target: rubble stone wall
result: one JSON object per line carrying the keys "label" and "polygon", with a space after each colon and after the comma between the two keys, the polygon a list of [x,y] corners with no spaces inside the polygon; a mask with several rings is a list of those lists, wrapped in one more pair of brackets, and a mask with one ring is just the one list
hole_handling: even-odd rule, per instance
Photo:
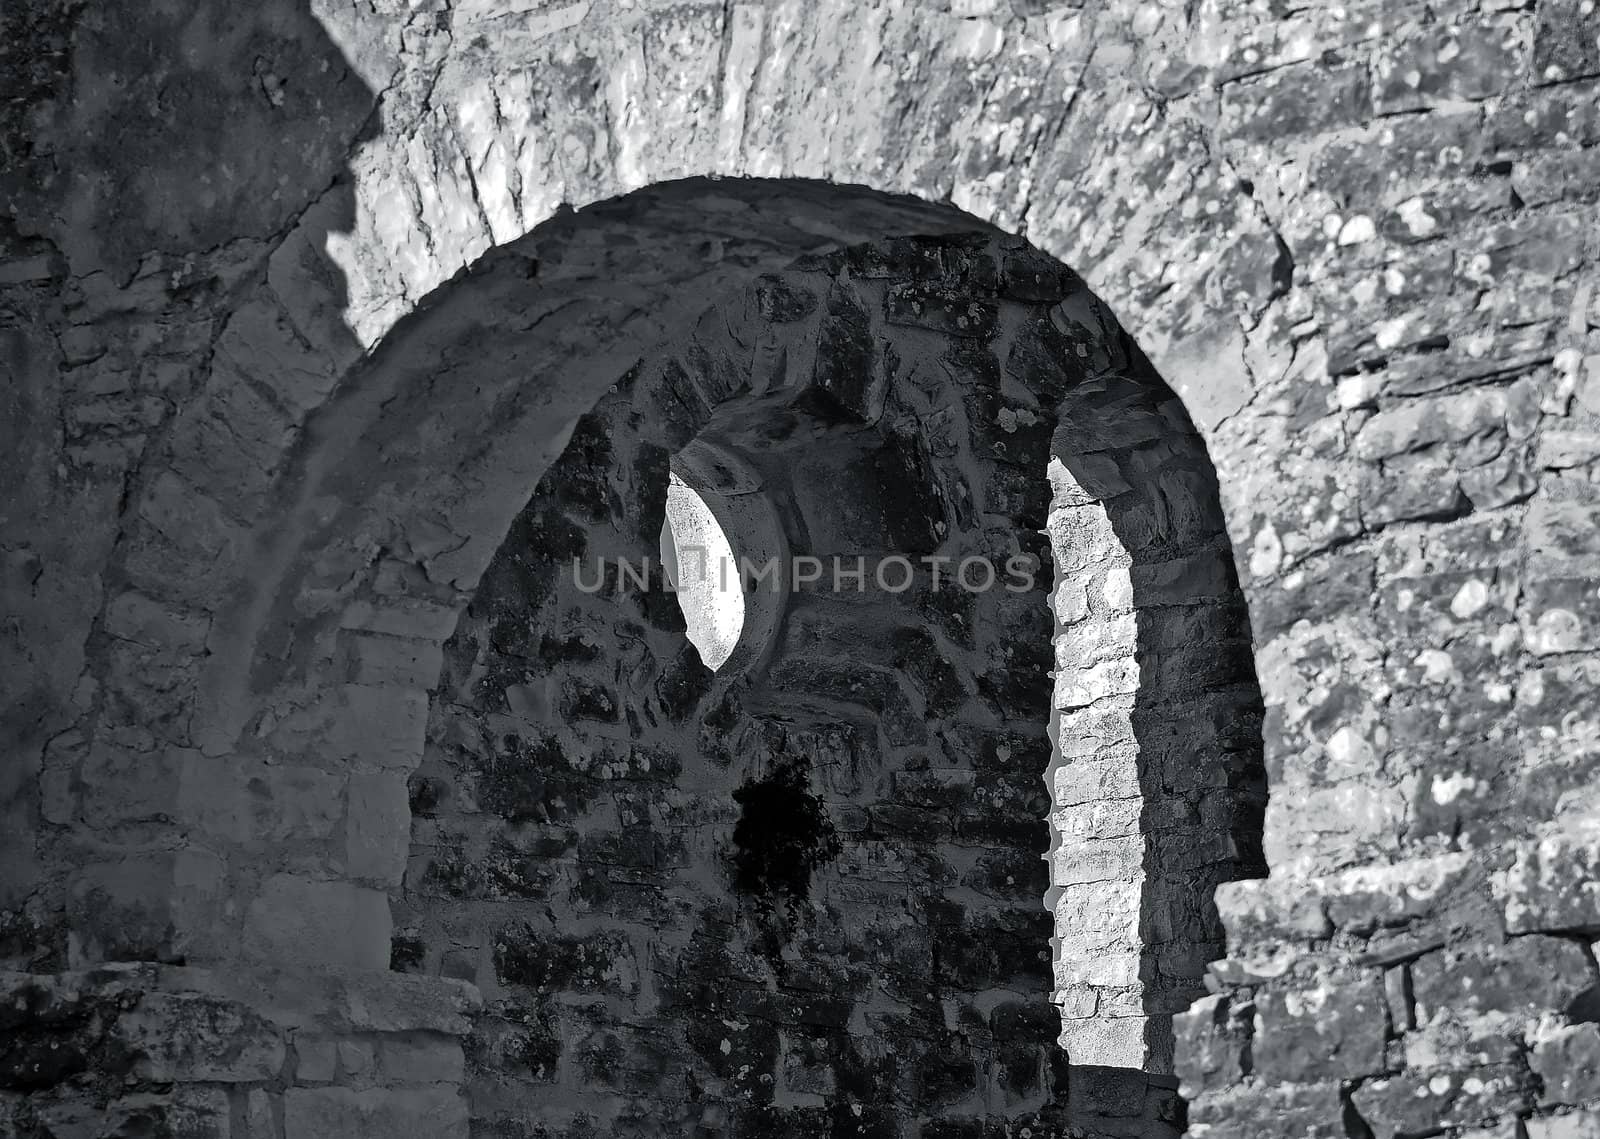
{"label": "rubble stone wall", "polygon": [[[128,959],[382,970],[392,949],[389,901],[408,860],[407,783],[421,755],[438,648],[568,429],[631,364],[712,298],[820,248],[991,223],[1081,272],[1181,398],[1213,461],[1248,608],[1265,709],[1267,886],[1222,892],[1233,970],[1177,1048],[1197,1130],[1266,1119],[1285,1134],[1591,1133],[1586,940],[1594,933],[1595,541],[1600,305],[1594,279],[1599,15],[1589,0],[1372,0],[1312,7],[1222,2],[678,3],[174,3],[148,12],[61,1],[7,7],[0,70],[0,367],[0,553],[3,557],[0,945],[8,962],[39,975]],[[476,352],[483,321],[523,331],[517,354]],[[1498,997],[1467,981],[1484,969],[1509,979]],[[434,291],[471,262],[472,290]],[[1400,932],[1415,953],[1368,948]],[[1538,975],[1493,964],[1543,961]]]}
{"label": "rubble stone wall", "polygon": [[458,1089],[464,1062],[462,1043],[481,1000],[471,986],[373,971],[354,977],[296,975],[266,969],[228,972],[148,964],[118,964],[45,976],[0,972],[0,1106],[0,1135],[30,1139],[76,1136],[190,1136],[217,1139],[281,1139],[285,1136],[399,1135],[466,1136],[469,1119]]}
{"label": "rubble stone wall", "polygon": [[[468,1098],[483,1128],[569,1134],[578,1117],[627,1129],[727,1128],[731,1134],[944,1131],[960,1120],[1007,1120],[1049,1135],[1071,1125],[1170,1134],[1176,1111],[1170,1072],[1169,1016],[1200,994],[1203,965],[1223,951],[1211,886],[1260,873],[1259,710],[1241,604],[1205,455],[1175,400],[1072,274],[1023,246],[982,235],[857,248],[761,281],[704,314],[691,335],[651,355],[583,418],[512,527],[449,642],[423,762],[412,782],[414,849],[395,948],[399,967],[473,981],[489,1000],[470,1047]],[[824,580],[783,590],[777,626],[713,676],[683,637],[683,619],[657,573],[645,589],[617,568],[656,555],[673,452],[708,445],[737,469],[710,497],[761,494],[781,521],[788,555],[821,558]],[[1069,1098],[1069,1062],[1106,1071],[1100,1093]],[[966,557],[994,569],[989,589],[957,584]],[[1051,763],[1051,663],[1056,664],[1062,747]],[[859,560],[869,584],[836,589],[832,573]],[[1052,929],[1046,894],[1056,910],[1055,1012],[1049,1007]],[[1056,580],[1060,624],[1054,657],[1048,593]],[[887,558],[915,566],[908,588]],[[1046,815],[1058,836],[1049,873]],[[923,557],[948,558],[937,580]]]}

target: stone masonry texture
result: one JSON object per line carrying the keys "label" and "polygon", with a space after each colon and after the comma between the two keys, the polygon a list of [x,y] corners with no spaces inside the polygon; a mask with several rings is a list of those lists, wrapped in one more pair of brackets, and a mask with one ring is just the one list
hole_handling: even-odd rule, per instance
{"label": "stone masonry texture", "polygon": [[[18,0],[0,13],[0,1137],[21,1139],[690,1136],[1600,1137],[1600,697],[1600,12],[1591,0],[1106,0],[280,0],[127,4]],[[732,537],[822,556],[987,552],[1035,559],[1038,588],[1020,593],[794,594],[759,615],[744,657],[709,673],[660,594],[573,588],[570,557],[655,552],[669,469],[704,477],[730,459],[711,500],[752,527]]]}
{"label": "stone masonry texture", "polygon": [[[725,1122],[738,1133],[834,1127],[857,1108],[935,1123],[993,1116],[1041,1129],[1089,1123],[1097,1112],[1071,1103],[1064,1061],[1125,1067],[1132,1118],[1161,1112],[1173,1091],[1137,1077],[1170,1073],[1169,1017],[1203,992],[1202,966],[1224,948],[1210,892],[1217,882],[1259,875],[1260,748],[1186,750],[1176,771],[1162,741],[1212,732],[1217,718],[1260,729],[1237,583],[1174,584],[1174,571],[1228,556],[1222,520],[1199,441],[1177,404],[1075,277],[1020,245],[978,235],[812,258],[715,308],[685,340],[649,357],[585,416],[522,510],[448,642],[422,764],[412,781],[413,857],[397,913],[404,968],[474,982],[490,1003],[472,1039],[470,1102],[483,1127],[566,1130],[597,1114],[684,1131]],[[936,552],[1059,567],[1059,594],[1094,598],[1059,610],[1055,654],[1063,747],[1050,802],[1048,587],[979,593],[937,589],[925,568],[906,592],[805,590],[789,596],[767,660],[714,677],[682,648],[682,615],[619,578],[591,593],[573,579],[572,558],[644,557],[662,526],[669,455],[708,446],[747,465],[717,500],[759,482],[793,553],[872,559]],[[1051,988],[1051,877],[1056,898],[1055,1015],[1040,997]],[[1132,759],[1135,736],[1151,741],[1145,770]],[[1061,838],[1046,868],[1046,814]]]}

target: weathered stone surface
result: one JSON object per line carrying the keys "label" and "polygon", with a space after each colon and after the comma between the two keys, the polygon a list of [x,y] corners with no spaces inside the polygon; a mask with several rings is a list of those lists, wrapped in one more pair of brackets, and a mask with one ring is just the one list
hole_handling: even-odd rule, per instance
{"label": "weathered stone surface", "polygon": [[1236,1019],[1228,997],[1216,995],[1202,998],[1185,1013],[1174,1018],[1178,1075],[1180,1079],[1180,1091],[1189,1101],[1208,1092],[1221,1090],[1239,1081],[1243,1074],[1244,1053],[1250,1039]]}
{"label": "weathered stone surface", "polygon": [[1514,83],[1521,61],[1521,45],[1515,32],[1500,25],[1435,28],[1381,55],[1377,68],[1378,79],[1373,108],[1380,113],[1419,109],[1447,99],[1483,99],[1499,93]]}
{"label": "weathered stone surface", "polygon": [[197,1139],[231,1139],[231,1106],[227,1092],[221,1088],[199,1087],[181,1087],[167,1092],[134,1092],[112,1100],[105,1109],[100,1121],[101,1133],[114,1135],[163,1134],[193,1136]]}
{"label": "weathered stone surface", "polygon": [[1584,949],[1574,941],[1535,935],[1514,938],[1502,946],[1464,951],[1448,949],[1425,954],[1410,966],[1418,1017],[1423,1022],[1446,1013],[1502,1013],[1511,1016],[1534,1016],[1547,1010],[1564,1010],[1572,1000],[1599,980]]}
{"label": "weathered stone surface", "polygon": [[378,1048],[378,1063],[383,1079],[390,1084],[459,1084],[464,1074],[464,1059],[460,1042],[449,1038],[410,1035],[384,1037]]}
{"label": "weathered stone surface", "polygon": [[1350,1097],[1363,1118],[1380,1139],[1436,1129],[1440,1126],[1485,1124],[1500,1116],[1516,1114],[1525,1109],[1530,1098],[1522,1075],[1514,1068],[1413,1075],[1407,1074],[1371,1082],[1356,1089]]}
{"label": "weathered stone surface", "polygon": [[1555,0],[1540,7],[1534,33],[1532,66],[1534,83],[1557,83],[1600,73],[1600,30],[1600,18],[1596,17],[1594,7],[1579,0]]}
{"label": "weathered stone surface", "polygon": [[1580,1110],[1575,1112],[1528,1118],[1524,1123],[1529,1139],[1592,1139],[1600,1134],[1600,1113],[1592,1110]]}
{"label": "weathered stone surface", "polygon": [[453,1088],[427,1089],[372,1089],[361,1091],[344,1088],[292,1088],[284,1093],[284,1128],[288,1135],[316,1136],[397,1134],[433,1134],[446,1139],[463,1139],[469,1133],[466,1104]]}
{"label": "weathered stone surface", "polygon": [[345,820],[346,840],[346,870],[353,878],[374,880],[387,885],[398,884],[406,862],[410,817],[407,781],[403,773],[385,772],[374,774],[354,774],[349,781]]}
{"label": "weathered stone surface", "polygon": [[246,945],[257,960],[309,965],[330,964],[360,968],[384,968],[388,960],[391,922],[387,898],[381,892],[338,882],[320,882],[281,873],[265,881],[259,894],[250,902],[247,914]]}
{"label": "weathered stone surface", "polygon": [[1600,842],[1573,836],[1552,838],[1517,847],[1514,864],[1495,881],[1495,890],[1504,907],[1508,931],[1515,933],[1536,931],[1593,933],[1600,929]]}
{"label": "weathered stone surface", "polygon": [[1253,1094],[1237,1087],[1199,1097],[1189,1104],[1189,1133],[1200,1137],[1236,1134],[1278,1134],[1298,1136],[1302,1139],[1335,1139],[1346,1134],[1339,1085],[1333,1082],[1268,1087]]}
{"label": "weathered stone surface", "polygon": [[1252,1051],[1254,1072],[1270,1082],[1309,1083],[1317,1075],[1353,1079],[1378,1073],[1384,1068],[1385,1006],[1380,980],[1374,975],[1347,979],[1330,977],[1313,984],[1301,980],[1292,990],[1281,993],[1269,990],[1257,996]]}
{"label": "weathered stone surface", "polygon": [[[1455,1006],[1437,962],[1491,961],[1502,935],[1593,935],[1595,871],[1581,835],[1595,780],[1584,667],[1597,642],[1589,373],[1600,316],[1592,264],[1597,16],[1591,2],[1294,7],[1022,3],[544,6],[466,0],[446,10],[269,4],[244,14],[192,2],[142,22],[76,5],[33,5],[6,17],[0,123],[0,330],[7,377],[0,479],[5,695],[0,837],[0,956],[35,967],[122,955],[225,963],[244,949],[345,961],[346,938],[258,928],[292,903],[279,881],[394,883],[396,786],[358,787],[352,776],[416,767],[439,646],[571,425],[668,330],[695,329],[692,388],[727,393],[750,377],[813,377],[812,359],[749,321],[797,328],[828,316],[825,289],[774,290],[769,282],[800,254],[825,253],[852,279],[940,289],[956,277],[985,315],[996,296],[1055,308],[960,365],[1012,400],[1020,376],[1051,399],[1101,386],[1143,348],[1200,422],[1247,580],[1254,644],[1202,618],[1151,621],[1144,659],[1068,651],[1064,722],[1086,727],[1050,780],[1064,807],[1138,799],[1152,859],[1143,880],[1101,846],[1052,859],[1065,878],[1123,874],[1121,968],[1203,959],[1218,932],[1204,900],[1220,876],[1244,873],[1318,885],[1231,910],[1235,962],[1216,974],[1292,987],[1298,964],[1414,961],[1431,1006]],[[1009,783],[964,813],[951,772],[967,757],[924,693],[1015,723],[1037,703],[1048,653],[981,608],[938,597],[939,648],[985,655],[954,688],[922,669],[895,713],[895,744],[818,750],[815,794],[842,800],[903,786],[905,803],[828,802],[856,849],[820,900],[816,953],[890,971],[904,1007],[921,1009],[931,950],[917,923],[858,938],[828,905],[886,908],[910,883],[966,889],[1039,849],[1043,811]],[[642,929],[737,926],[729,914],[669,912],[727,808],[669,786],[568,770],[492,790],[512,719],[560,702],[531,672],[552,667],[509,621],[493,632],[516,666],[483,678],[485,728],[439,744],[474,755],[417,837],[473,876],[473,905],[528,904],[570,875],[578,920],[636,905]],[[1173,434],[1132,413],[1107,433],[1132,464],[1081,444],[1076,503],[1102,497],[1121,542],[1165,566],[1195,556],[1192,472],[1167,466]],[[653,648],[575,677],[568,729],[646,733],[685,708],[678,772],[723,771],[754,752],[729,704],[626,695]],[[1154,743],[1148,683],[1210,659],[1219,681],[1255,648],[1267,692],[1259,729],[1273,783],[1263,836],[1260,781],[1204,703],[1166,709],[1201,761]],[[973,227],[977,218],[1067,257],[1106,303],[1030,255],[920,257],[882,237]],[[939,482],[942,507],[917,516],[961,529],[992,508],[1037,529],[1043,491],[1005,472]],[[954,356],[910,352],[838,378],[853,420],[892,421],[891,380],[933,392]],[[1474,864],[1455,885],[1328,883],[1364,861],[1402,865],[1446,850]],[[1038,1053],[984,1067],[956,1049],[930,1045],[928,1088],[1002,1101],[973,1071],[1046,1071]],[[586,1025],[583,1070],[639,1089],[650,1048]],[[751,1027],[718,1075],[756,1092],[794,1042]],[[714,1130],[835,1127],[807,1107],[684,1122]],[[453,972],[489,976],[489,944],[446,922]],[[962,332],[955,306],[903,307],[905,338]],[[1116,312],[1130,332],[1051,362],[1099,309]],[[157,1129],[166,1092],[126,1094],[111,1126]],[[1528,1012],[1538,980],[1510,965],[1492,1004]],[[1472,907],[1480,876],[1508,849],[1498,915]],[[704,422],[663,395],[648,407],[680,443]],[[1405,1054],[1476,1055],[1429,1021]],[[425,642],[417,651],[343,648],[338,628]],[[707,324],[707,304],[756,277],[767,292]],[[887,1090],[864,1059],[844,1061],[835,1088]],[[1343,1127],[1343,1107],[1311,1094],[1304,1131]],[[1530,1135],[1586,1132],[1580,1114],[1532,1116]],[[617,195],[693,174],[769,176],[756,188],[734,178]],[[237,1130],[254,1097],[193,1124]],[[1096,581],[1059,610],[1098,619]],[[964,402],[950,401],[942,440],[967,438]],[[464,804],[489,816],[468,844],[453,815]],[[1418,568],[1381,556],[1415,534]],[[688,966],[751,980],[758,964]],[[442,292],[435,289],[492,245],[502,247]],[[508,1135],[566,1124],[505,1118]],[[619,816],[575,834],[595,803]],[[1270,1134],[1265,1107],[1234,1129]],[[1570,955],[1530,954],[1566,978]],[[840,701],[860,728],[874,705]],[[56,1130],[89,1125],[60,1104]],[[1128,811],[1083,821],[1127,829]],[[1132,1011],[1147,993],[1104,993]]]}
{"label": "weathered stone surface", "polygon": [[1600,1098],[1600,1027],[1592,1022],[1543,1028],[1533,1035],[1529,1061],[1531,1069],[1543,1083],[1539,1098],[1541,1104],[1580,1104]]}
{"label": "weathered stone surface", "polygon": [[137,1007],[117,1020],[117,1036],[136,1057],[133,1070],[140,1078],[161,1083],[188,1082],[227,1083],[267,1082],[277,1078],[285,1063],[286,1047],[280,1031],[246,1006],[195,995],[150,993],[143,996]]}
{"label": "weathered stone surface", "polygon": [[1270,882],[1249,881],[1228,884],[1217,891],[1217,904],[1232,945],[1243,947],[1283,939],[1303,940],[1327,935],[1331,928],[1321,891],[1298,882],[1280,891]]}

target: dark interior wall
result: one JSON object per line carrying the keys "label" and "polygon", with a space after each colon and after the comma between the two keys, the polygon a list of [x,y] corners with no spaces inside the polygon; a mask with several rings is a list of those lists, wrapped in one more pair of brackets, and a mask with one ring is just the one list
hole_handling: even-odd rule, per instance
{"label": "dark interior wall", "polygon": [[[1183,422],[1167,442],[1147,432],[1174,415],[1158,384],[1124,382],[1135,360],[1103,310],[1050,311],[1082,287],[1048,258],[981,236],[856,249],[772,276],[707,312],[692,336],[650,356],[589,414],[529,501],[447,646],[423,764],[412,781],[413,857],[397,910],[396,967],[472,980],[489,999],[468,1048],[474,1114],[514,1135],[602,1120],[626,1127],[790,1128],[795,1133],[933,1134],[963,1118],[1164,1131],[1175,1119],[1171,1085],[1141,1074],[1148,1027],[1197,991],[1203,962],[1221,952],[1206,888],[1249,867],[1229,843],[1233,786],[1213,753],[1194,754],[1207,771],[1143,783],[1140,772],[1182,766],[1181,744],[1147,766],[1127,750],[1139,858],[1105,888],[1133,910],[1133,926],[1097,952],[1121,954],[1134,975],[1101,1009],[1140,1043],[1131,1071],[1100,1073],[1092,1039],[1060,1047],[1064,1015],[1095,1021],[1069,961],[1052,1010],[1052,932],[1067,955],[1091,952],[1070,925],[1093,919],[1053,895],[1049,862],[1052,550],[1094,573],[1104,552],[1052,543],[1050,454],[1069,442],[1128,473],[1134,484],[1094,484],[1136,546],[1122,561],[1164,563],[1166,617],[1153,613],[1123,651],[1166,695],[1141,699],[1139,731],[1183,738],[1196,710],[1174,696],[1205,688],[1234,643],[1200,646],[1171,679],[1154,669],[1173,641],[1212,633],[1172,575],[1184,556],[1226,552],[1212,485],[1185,486]],[[674,599],[618,581],[597,594],[576,585],[572,566],[656,556],[670,455],[694,438],[739,455],[775,509],[790,553],[867,567],[869,590],[834,592],[828,579],[787,595],[773,640],[745,666],[712,676],[686,642]],[[869,585],[880,561],[950,556],[941,589],[923,564],[903,594]],[[1096,825],[1123,806],[1112,792],[1056,808],[1057,826]],[[996,587],[978,593],[951,585],[953,565],[975,555],[1000,570]],[[1008,560],[1033,568],[1031,589],[1006,590]],[[735,369],[722,337],[756,349],[748,373]],[[1055,661],[1076,676],[1074,634],[1064,627]],[[1240,608],[1231,574],[1222,574],[1212,606]],[[1055,432],[1057,406],[1073,409],[1074,425]],[[1146,790],[1175,796],[1140,810]],[[1102,410],[1112,434],[1090,441]]]}

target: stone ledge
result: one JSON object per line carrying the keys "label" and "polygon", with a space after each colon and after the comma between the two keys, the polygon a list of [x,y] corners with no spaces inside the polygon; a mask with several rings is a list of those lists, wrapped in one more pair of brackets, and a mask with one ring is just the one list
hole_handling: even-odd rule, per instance
{"label": "stone ledge", "polygon": [[[1386,964],[1383,938],[1397,929],[1418,926],[1467,906],[1503,917],[1506,934],[1550,933],[1595,936],[1600,926],[1600,834],[1584,833],[1527,840],[1496,851],[1456,852],[1382,865],[1361,867],[1321,877],[1288,877],[1225,883],[1215,891],[1218,910],[1227,929],[1231,956],[1260,956],[1259,951],[1343,935],[1371,940],[1371,964]],[[1395,944],[1391,957],[1416,956],[1432,946]]]}
{"label": "stone ledge", "polygon": [[231,1005],[279,1029],[333,1034],[427,1032],[461,1037],[470,1031],[469,1015],[483,1006],[478,988],[464,981],[373,971],[313,971],[244,966],[213,969],[144,963],[115,963],[78,971],[39,975],[0,970],[0,993],[5,994],[8,1007],[0,1027],[19,1027],[34,1019],[62,1015],[83,1002],[161,995],[171,999],[204,998]]}

